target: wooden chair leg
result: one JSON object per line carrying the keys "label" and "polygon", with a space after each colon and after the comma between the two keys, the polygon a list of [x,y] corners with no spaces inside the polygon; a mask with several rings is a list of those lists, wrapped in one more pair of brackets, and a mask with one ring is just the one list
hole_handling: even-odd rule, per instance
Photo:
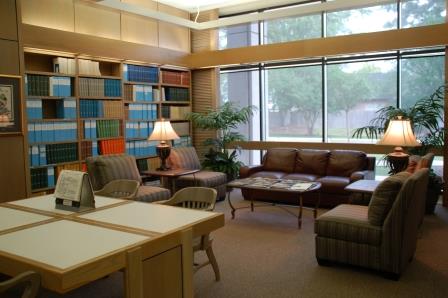
{"label": "wooden chair leg", "polygon": [[206,252],[206,253],[214,271],[215,275],[216,282],[220,280],[220,274],[218,265],[215,257],[213,252],[211,244],[207,247]]}

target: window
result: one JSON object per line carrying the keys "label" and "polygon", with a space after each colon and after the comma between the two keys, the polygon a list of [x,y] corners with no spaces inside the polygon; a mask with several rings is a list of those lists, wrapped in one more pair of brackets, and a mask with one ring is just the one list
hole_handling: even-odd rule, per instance
{"label": "window", "polygon": [[243,47],[255,45],[259,45],[259,30],[258,23],[250,23],[248,24],[244,24],[226,27],[219,30],[219,49],[223,49]]}
{"label": "window", "polygon": [[397,28],[397,16],[396,3],[386,5],[376,6],[359,9],[348,10],[332,12],[326,14],[327,18],[327,36],[333,36],[380,31],[388,30]]}
{"label": "window", "polygon": [[368,125],[370,120],[375,116],[375,111],[382,107],[391,105],[396,106],[397,88],[397,60],[378,60],[380,61],[354,62],[330,65],[327,66],[327,79],[328,141],[331,142],[373,142],[369,139],[364,140],[356,139],[352,139],[353,130],[359,127]]}
{"label": "window", "polygon": [[317,15],[314,15],[282,19],[270,20],[264,22],[264,28],[265,32],[264,41],[265,44],[285,42],[306,39],[317,38],[321,37],[322,31],[321,18],[321,14]]}
{"label": "window", "polygon": [[446,0],[401,0],[401,27],[405,28],[437,24],[444,23],[446,14]]}
{"label": "window", "polygon": [[265,82],[267,99],[264,105],[266,113],[266,140],[273,140],[315,142],[322,142],[322,65],[316,66],[306,66],[271,69],[267,70]]}

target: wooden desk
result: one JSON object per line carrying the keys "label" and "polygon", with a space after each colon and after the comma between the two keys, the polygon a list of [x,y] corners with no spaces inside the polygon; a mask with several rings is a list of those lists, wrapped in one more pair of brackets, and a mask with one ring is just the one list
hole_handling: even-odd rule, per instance
{"label": "wooden desk", "polygon": [[[374,180],[370,180],[362,179],[352,183],[345,187],[345,190],[350,192],[353,193],[359,193],[362,195],[362,199],[364,200],[366,195],[371,196],[372,195],[374,191],[381,182],[382,181]],[[352,199],[350,199],[351,203]]]}
{"label": "wooden desk", "polygon": [[10,275],[16,275],[26,270],[34,270],[41,274],[43,286],[58,293],[64,293],[119,270],[125,269],[125,281],[126,297],[193,297],[192,274],[192,234],[201,235],[210,232],[224,225],[224,215],[219,213],[199,211],[167,206],[104,198],[94,198],[101,207],[93,211],[81,213],[61,213],[48,207],[50,202],[55,200],[50,196],[44,196],[4,204],[0,204],[0,272]]}
{"label": "wooden desk", "polygon": [[[158,170],[152,170],[142,171],[141,174],[149,176],[159,177],[161,180],[161,184],[164,185],[170,185],[170,190],[172,195],[174,194],[176,189],[175,184],[175,179],[181,176],[192,174],[194,175],[196,173],[200,171],[201,170],[195,169],[171,169],[169,170],[162,171]],[[168,181],[163,181],[165,179]]]}

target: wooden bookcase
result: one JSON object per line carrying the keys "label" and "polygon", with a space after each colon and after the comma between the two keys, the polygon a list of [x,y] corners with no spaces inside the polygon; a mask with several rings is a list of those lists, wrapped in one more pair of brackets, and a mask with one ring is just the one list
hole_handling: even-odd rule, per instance
{"label": "wooden bookcase", "polygon": [[66,169],[86,171],[85,159],[90,156],[123,153],[134,155],[140,170],[154,169],[159,166],[159,160],[156,155],[155,147],[157,142],[147,140],[157,119],[164,118],[169,119],[181,138],[173,142],[173,146],[182,146],[191,145],[191,123],[186,118],[187,113],[191,111],[191,72],[187,69],[103,58],[99,59],[82,55],[67,53],[33,50],[25,51],[25,126],[27,130],[26,145],[29,149],[29,174],[31,178],[31,193],[52,192],[60,171]]}

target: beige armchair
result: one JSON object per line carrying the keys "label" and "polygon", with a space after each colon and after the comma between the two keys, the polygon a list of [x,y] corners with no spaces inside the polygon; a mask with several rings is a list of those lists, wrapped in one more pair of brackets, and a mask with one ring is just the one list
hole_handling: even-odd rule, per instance
{"label": "beige armchair", "polygon": [[387,278],[398,279],[415,253],[417,238],[417,231],[420,223],[420,219],[428,181],[429,169],[420,169],[413,174],[402,172],[388,178],[379,185],[373,194],[369,206],[347,205],[341,205],[320,216],[315,222],[316,244],[316,257],[319,264],[324,265],[335,263],[342,263],[374,269],[383,272]]}
{"label": "beige armchair", "polygon": [[27,271],[16,276],[6,281],[0,282],[0,294],[5,292],[10,289],[15,287],[21,284],[25,284],[26,285],[23,293],[21,297],[24,298],[32,298],[36,297],[40,287],[41,279],[39,274],[35,272],[31,271]]}
{"label": "beige armchair", "polygon": [[138,181],[132,180],[121,179],[119,180],[114,180],[105,185],[101,190],[95,191],[95,195],[115,198],[124,199],[134,199],[137,193],[139,186]]}
{"label": "beige armchair", "polygon": [[[171,199],[161,202],[157,202],[160,204],[183,207],[183,208],[196,209],[210,211],[214,210],[217,194],[216,190],[212,188],[200,187],[189,187],[179,190]],[[216,282],[220,280],[220,272],[212,247],[212,240],[209,234],[193,239],[193,252],[201,251],[205,251],[208,257],[208,261],[200,264],[194,264],[194,272],[205,266],[210,264],[214,270]]]}

